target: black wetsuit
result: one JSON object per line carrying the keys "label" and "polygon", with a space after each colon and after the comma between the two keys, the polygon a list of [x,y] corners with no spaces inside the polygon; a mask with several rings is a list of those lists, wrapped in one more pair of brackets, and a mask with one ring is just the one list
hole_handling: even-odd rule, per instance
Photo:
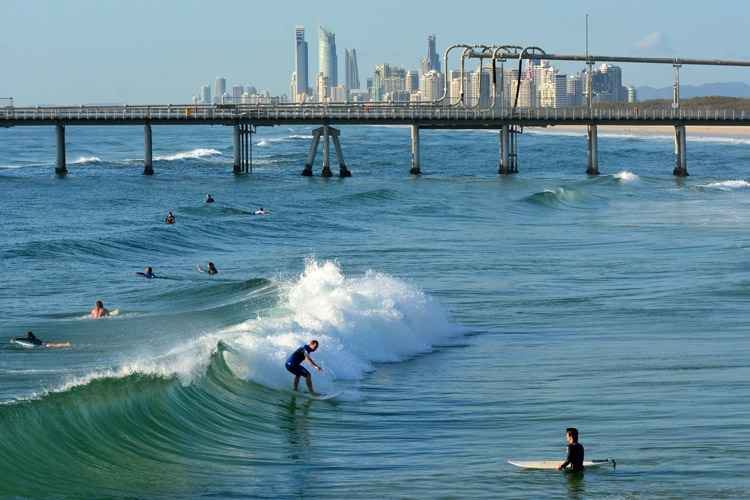
{"label": "black wetsuit", "polygon": [[575,471],[583,470],[584,452],[584,448],[579,442],[575,442],[568,445],[567,450],[567,459],[562,465],[562,469],[570,465],[570,470]]}
{"label": "black wetsuit", "polygon": [[44,342],[36,338],[34,334],[30,334],[26,337],[22,338],[12,339],[15,341],[23,341],[36,345],[43,345]]}

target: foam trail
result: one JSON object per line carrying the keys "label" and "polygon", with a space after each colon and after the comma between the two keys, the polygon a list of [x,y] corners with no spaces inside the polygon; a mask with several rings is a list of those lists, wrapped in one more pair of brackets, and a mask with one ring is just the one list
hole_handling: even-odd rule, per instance
{"label": "foam trail", "polygon": [[716,189],[724,191],[731,191],[750,188],[750,184],[746,181],[742,180],[727,180],[729,181],[718,182],[709,184],[703,187],[712,189]]}
{"label": "foam trail", "polygon": [[155,157],[154,160],[167,161],[171,161],[187,159],[197,159],[212,156],[218,156],[223,154],[219,151],[214,149],[203,148],[199,148],[191,151],[168,156]]}

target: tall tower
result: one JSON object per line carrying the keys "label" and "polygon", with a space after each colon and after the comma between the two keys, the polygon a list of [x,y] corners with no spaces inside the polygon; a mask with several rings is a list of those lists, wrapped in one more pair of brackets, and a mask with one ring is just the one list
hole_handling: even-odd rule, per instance
{"label": "tall tower", "polygon": [[296,86],[295,93],[298,95],[308,92],[308,45],[304,38],[305,38],[305,31],[304,26],[295,26],[295,60]]}
{"label": "tall tower", "polygon": [[335,35],[319,24],[319,72],[328,77],[331,87],[338,86],[337,71],[337,59],[336,52]]}
{"label": "tall tower", "polygon": [[434,34],[428,37],[428,43],[427,66],[427,72],[434,70],[440,72],[440,62],[436,50],[436,37]]}
{"label": "tall tower", "polygon": [[358,70],[356,53],[356,49],[346,48],[345,69],[345,88],[348,90],[355,89],[359,89],[360,85],[358,75]]}
{"label": "tall tower", "polygon": [[223,95],[226,94],[226,79],[223,77],[217,77],[215,83],[215,96],[216,102],[220,103]]}

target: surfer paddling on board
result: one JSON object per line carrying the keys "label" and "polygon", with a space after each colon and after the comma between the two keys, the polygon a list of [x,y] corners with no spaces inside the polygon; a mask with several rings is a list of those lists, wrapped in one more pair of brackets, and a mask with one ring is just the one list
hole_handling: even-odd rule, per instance
{"label": "surfer paddling on board", "polygon": [[301,366],[302,361],[306,360],[321,373],[322,369],[309,357],[309,353],[316,351],[319,345],[318,340],[312,340],[308,345],[304,345],[300,347],[291,354],[287,360],[285,366],[288,371],[295,375],[294,384],[294,391],[297,391],[300,377],[305,377],[307,387],[311,395],[315,397],[322,395],[314,392],[311,379],[311,375],[308,370]]}
{"label": "surfer paddling on board", "polygon": [[584,448],[578,441],[578,430],[575,428],[566,428],[566,434],[569,444],[567,447],[567,458],[565,462],[557,466],[556,470],[561,470],[569,466],[571,471],[578,471],[583,470],[584,452]]}
{"label": "surfer paddling on board", "polygon": [[99,318],[103,317],[110,316],[110,312],[104,307],[102,301],[99,300],[95,302],[95,308],[91,312],[91,318]]}
{"label": "surfer paddling on board", "polygon": [[138,275],[143,276],[149,279],[158,278],[166,279],[168,277],[164,276],[158,276],[154,274],[152,269],[151,267],[147,267],[146,273],[141,272],[137,272],[134,274]]}
{"label": "surfer paddling on board", "polygon": [[71,343],[56,343],[44,342],[40,340],[30,331],[28,331],[25,338],[14,338],[10,339],[10,343],[17,342],[23,342],[29,344],[44,346],[63,347],[69,347]]}
{"label": "surfer paddling on board", "polygon": [[216,268],[212,262],[208,262],[207,267],[205,270],[199,266],[198,267],[199,272],[202,273],[213,274],[217,274],[218,272]]}

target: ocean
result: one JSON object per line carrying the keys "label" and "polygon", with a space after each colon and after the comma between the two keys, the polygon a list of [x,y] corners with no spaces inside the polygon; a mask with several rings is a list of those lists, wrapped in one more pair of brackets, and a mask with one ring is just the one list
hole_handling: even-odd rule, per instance
{"label": "ocean", "polygon": [[[66,129],[67,175],[54,175],[54,131],[50,126],[0,129],[0,498],[68,499],[339,498],[739,499],[750,497],[750,368],[750,137],[687,136],[688,178],[674,178],[674,135],[599,132],[599,177],[586,176],[586,137],[583,131],[527,129],[519,137],[519,174],[498,176],[498,131],[421,131],[421,176],[411,176],[409,127],[341,127],[341,144],[352,178],[321,178],[321,151],[311,178],[301,176],[311,139],[311,127],[259,128],[253,139],[253,174],[232,175],[232,128],[163,126],[153,127],[154,176],[143,176],[143,128],[71,126]],[[565,428],[578,427],[587,459],[615,458],[617,465],[574,474],[516,468],[508,460],[565,460]],[[292,392],[293,377],[283,367],[290,352],[316,338],[319,342],[312,378],[316,391],[344,393],[329,402]],[[30,330],[47,342],[70,342],[70,347],[22,348],[8,341]],[[87,317],[97,299],[119,315],[101,319]],[[135,274],[149,268],[169,279],[146,279]],[[216,276],[197,272],[210,261],[217,266]],[[161,222],[171,210],[177,223]]]}

